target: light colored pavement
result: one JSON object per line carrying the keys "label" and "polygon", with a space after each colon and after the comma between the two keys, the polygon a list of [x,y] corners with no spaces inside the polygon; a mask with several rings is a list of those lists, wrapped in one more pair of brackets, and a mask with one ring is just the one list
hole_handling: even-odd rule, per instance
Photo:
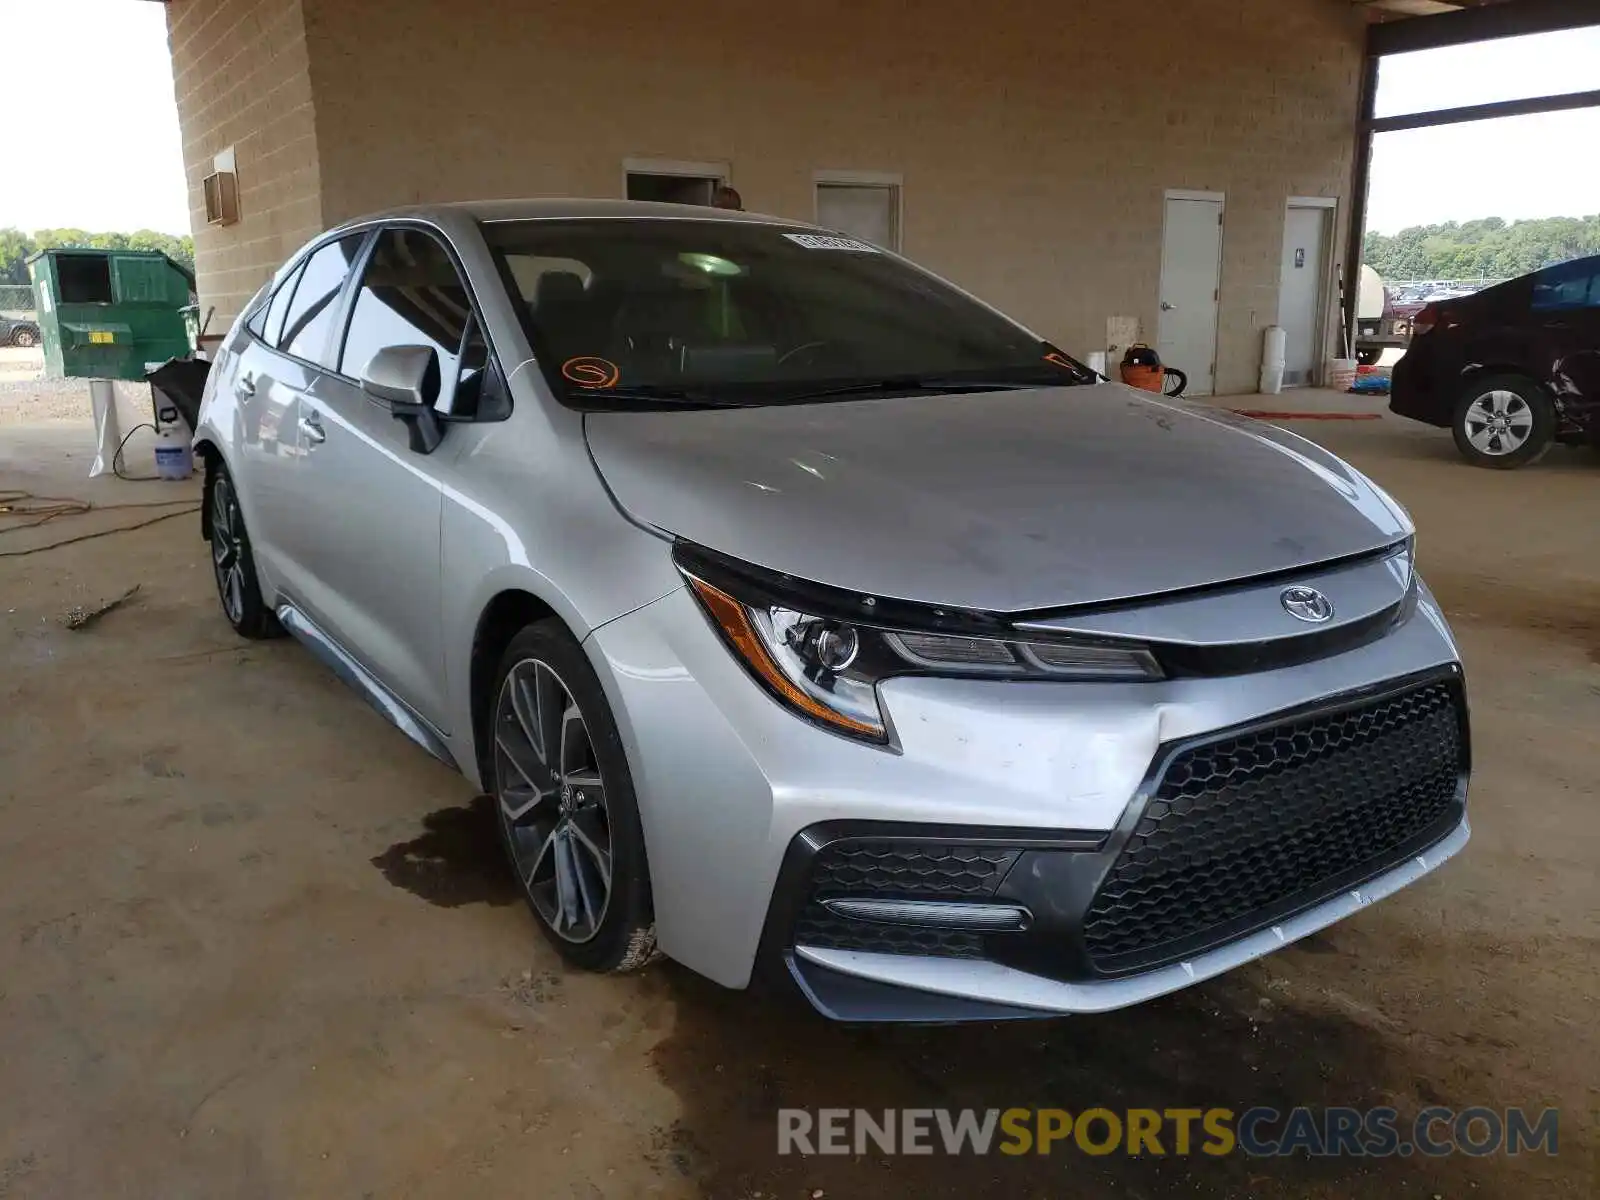
{"label": "light colored pavement", "polygon": [[[1600,461],[1560,449],[1532,470],[1496,474],[1461,465],[1446,433],[1384,418],[1293,426],[1345,454],[1410,507],[1421,529],[1421,565],[1453,618],[1465,652],[1476,730],[1475,839],[1461,857],[1416,888],[1263,963],[1132,1012],[1044,1024],[928,1030],[838,1029],[774,999],[722,992],[668,965],[615,981],[564,972],[510,889],[486,809],[465,783],[414,748],[291,642],[239,643],[219,616],[195,517],[0,561],[0,1149],[0,1196],[813,1197],[1060,1196],[1092,1197],[1587,1197],[1593,1194],[1600,982],[1600,793],[1593,750],[1600,701]],[[1561,1157],[1332,1160],[1056,1158],[776,1158],[777,1107],[1205,1106],[1391,1104],[1408,1114],[1432,1104],[1562,1106]],[[109,503],[195,498],[198,487],[84,479],[93,443],[84,421],[0,423],[0,487]],[[0,536],[0,554],[147,517],[132,508],[70,517]],[[140,594],[87,630],[67,632],[61,614],[137,585]]]}

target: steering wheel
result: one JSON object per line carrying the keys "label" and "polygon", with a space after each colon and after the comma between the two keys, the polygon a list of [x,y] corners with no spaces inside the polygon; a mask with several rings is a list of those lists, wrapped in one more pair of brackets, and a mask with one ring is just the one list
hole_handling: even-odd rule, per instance
{"label": "steering wheel", "polygon": [[786,364],[793,358],[807,351],[818,349],[828,344],[827,340],[818,340],[799,345],[780,355],[776,361],[776,365],[781,366]]}

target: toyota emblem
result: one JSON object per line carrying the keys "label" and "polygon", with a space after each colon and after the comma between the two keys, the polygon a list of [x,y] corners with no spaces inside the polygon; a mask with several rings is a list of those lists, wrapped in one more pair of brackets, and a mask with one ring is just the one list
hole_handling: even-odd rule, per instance
{"label": "toyota emblem", "polygon": [[1333,616],[1333,606],[1326,596],[1314,588],[1296,585],[1284,589],[1280,595],[1281,605],[1290,616],[1309,623],[1323,623]]}

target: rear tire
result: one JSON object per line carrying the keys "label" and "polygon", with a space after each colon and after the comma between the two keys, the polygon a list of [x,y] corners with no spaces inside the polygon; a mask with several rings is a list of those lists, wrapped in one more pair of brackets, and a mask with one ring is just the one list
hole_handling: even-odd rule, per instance
{"label": "rear tire", "polygon": [[557,620],[543,620],[527,626],[512,639],[500,661],[489,706],[486,753],[501,837],[522,892],[541,930],[567,962],[581,969],[617,974],[641,968],[657,957],[652,895],[645,844],[627,758],[600,682],[579,644]]}
{"label": "rear tire", "polygon": [[37,344],[38,337],[31,329],[19,328],[13,332],[11,340],[12,345],[21,348],[30,348]]}
{"label": "rear tire", "polygon": [[1380,361],[1383,351],[1381,347],[1359,348],[1355,355],[1358,364],[1364,366],[1374,366]]}
{"label": "rear tire", "polygon": [[254,564],[253,553],[232,479],[225,466],[217,463],[208,474],[206,491],[207,519],[214,576],[221,606],[225,616],[236,632],[247,639],[258,640],[280,635],[281,628],[262,596]]}
{"label": "rear tire", "polygon": [[1525,376],[1504,374],[1479,377],[1463,389],[1452,416],[1452,430],[1459,452],[1472,465],[1496,469],[1513,469],[1536,461],[1549,449],[1555,435],[1556,415],[1553,401],[1540,385]]}

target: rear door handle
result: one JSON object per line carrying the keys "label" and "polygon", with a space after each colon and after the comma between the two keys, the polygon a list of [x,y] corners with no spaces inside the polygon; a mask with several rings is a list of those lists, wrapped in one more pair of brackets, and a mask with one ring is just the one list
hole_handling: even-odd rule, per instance
{"label": "rear door handle", "polygon": [[236,390],[240,396],[247,399],[253,397],[256,392],[256,386],[253,376],[246,374],[239,377],[236,383]]}
{"label": "rear door handle", "polygon": [[326,435],[317,413],[313,412],[299,418],[297,423],[301,432],[310,446],[319,445],[326,441]]}

